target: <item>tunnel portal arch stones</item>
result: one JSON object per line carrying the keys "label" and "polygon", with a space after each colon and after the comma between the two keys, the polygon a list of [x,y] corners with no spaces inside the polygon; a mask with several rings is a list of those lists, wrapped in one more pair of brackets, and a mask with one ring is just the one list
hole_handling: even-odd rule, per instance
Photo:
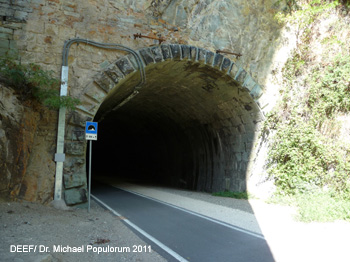
{"label": "tunnel portal arch stones", "polygon": [[[207,142],[207,146],[200,143],[199,147],[204,148],[194,150],[195,158],[192,170],[196,188],[191,189],[219,191],[223,190],[246,191],[246,175],[249,168],[251,151],[253,146],[254,138],[264,117],[258,100],[263,94],[263,89],[246,70],[241,67],[238,61],[231,60],[223,56],[204,49],[186,45],[172,44],[164,44],[159,46],[149,47],[138,50],[146,69],[146,79],[150,77],[147,73],[147,68],[164,63],[179,63],[185,68],[189,66],[199,67],[210,70],[214,70],[221,78],[230,79],[232,88],[237,89],[236,96],[227,101],[221,101],[217,106],[220,113],[216,115],[217,122],[210,131],[200,132]],[[110,65],[102,72],[95,76],[89,85],[85,87],[81,93],[80,99],[83,103],[74,111],[67,115],[67,121],[65,141],[65,148],[66,160],[64,164],[64,185],[65,199],[68,206],[86,202],[86,149],[87,145],[84,134],[85,122],[93,120],[102,104],[114,90],[127,83],[135,88],[140,78],[136,63],[133,56],[126,55]],[[204,158],[199,156],[204,154],[208,155]]]}

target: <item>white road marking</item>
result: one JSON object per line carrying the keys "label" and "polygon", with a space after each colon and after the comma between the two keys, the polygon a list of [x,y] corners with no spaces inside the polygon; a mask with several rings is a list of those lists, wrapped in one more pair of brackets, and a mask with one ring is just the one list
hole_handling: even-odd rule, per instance
{"label": "white road marking", "polygon": [[[168,247],[152,236],[127,219],[123,219],[122,221],[126,223],[141,234],[153,242],[161,248],[170,255],[174,257],[176,259],[181,262],[188,262],[188,260],[187,260]],[[91,197],[94,199],[117,216],[123,216],[114,210],[109,206],[95,196],[91,194]]]}
{"label": "white road marking", "polygon": [[241,232],[242,232],[255,237],[258,238],[265,240],[264,236],[260,234],[255,233],[233,225],[228,224],[212,218],[208,217],[192,211],[179,207],[174,205],[145,195],[132,191],[112,185],[114,187],[139,196],[155,201],[174,208],[188,213],[205,219],[210,221],[224,226],[235,230]]}

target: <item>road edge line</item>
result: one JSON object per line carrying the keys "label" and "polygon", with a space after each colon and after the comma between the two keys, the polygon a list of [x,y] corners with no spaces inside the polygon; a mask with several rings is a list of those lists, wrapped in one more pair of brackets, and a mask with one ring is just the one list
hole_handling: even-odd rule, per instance
{"label": "road edge line", "polygon": [[[170,255],[176,259],[181,262],[189,262],[189,261],[182,257],[177,253],[168,247],[152,236],[127,219],[125,219],[121,220],[141,234],[150,240],[166,252]],[[110,211],[115,215],[118,216],[123,216],[117,212],[109,206],[95,196],[91,194],[91,197],[100,204],[106,208]]]}
{"label": "road edge line", "polygon": [[261,239],[266,240],[264,236],[260,234],[252,232],[248,230],[235,226],[219,220],[209,217],[193,211],[165,202],[152,197],[147,196],[137,192],[126,189],[112,185],[110,185],[121,190],[137,195],[166,205],[174,208],[188,213],[205,219],[210,221],[224,226],[235,230]]}

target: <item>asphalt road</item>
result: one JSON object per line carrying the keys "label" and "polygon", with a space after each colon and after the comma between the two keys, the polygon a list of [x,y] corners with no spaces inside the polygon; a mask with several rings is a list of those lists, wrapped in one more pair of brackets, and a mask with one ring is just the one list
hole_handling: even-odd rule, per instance
{"label": "asphalt road", "polygon": [[[261,236],[235,229],[195,215],[150,199],[107,185],[92,183],[92,194],[98,199],[132,223],[159,241],[165,246],[173,251],[188,261],[197,261],[203,262],[207,261],[226,262],[267,262],[274,261],[273,257],[265,239]],[[156,245],[153,242],[142,237],[147,242],[151,245],[153,249],[163,256],[169,261],[182,261],[178,258],[175,258],[167,252],[163,248]]]}

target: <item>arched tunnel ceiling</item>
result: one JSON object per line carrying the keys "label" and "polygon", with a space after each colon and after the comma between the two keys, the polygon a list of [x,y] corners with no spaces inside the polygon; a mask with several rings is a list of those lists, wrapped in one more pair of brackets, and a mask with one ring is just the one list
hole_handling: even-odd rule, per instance
{"label": "arched tunnel ceiling", "polygon": [[[123,85],[112,90],[101,106],[95,118],[98,120],[104,113],[109,112],[107,118],[113,118],[117,116],[125,116],[130,114],[131,118],[138,117],[155,119],[166,117],[171,119],[176,122],[181,123],[193,120],[199,121],[201,123],[211,123],[219,119],[222,112],[222,107],[228,102],[232,110],[225,112],[233,117],[235,113],[240,115],[239,111],[244,109],[248,111],[257,106],[246,91],[240,87],[238,83],[226,74],[207,65],[202,65],[188,61],[180,62],[175,62],[171,61],[155,64],[146,68],[147,81],[145,85],[139,90],[139,94],[133,98],[123,106],[114,111],[110,111],[122,102],[125,97],[132,92],[136,81],[124,81]],[[137,79],[138,75],[135,73],[132,77]],[[225,114],[225,118],[230,117]]]}
{"label": "arched tunnel ceiling", "polygon": [[107,173],[113,170],[117,173],[124,173],[124,177],[129,176],[162,182],[174,186],[180,186],[192,189],[209,191],[224,190],[244,191],[246,187],[246,172],[251,148],[255,133],[256,115],[260,110],[247,91],[228,75],[224,72],[205,64],[183,60],[181,61],[167,61],[147,66],[146,71],[147,82],[132,99],[116,110],[112,110],[134,91],[135,86],[139,80],[139,76],[137,72],[128,77],[110,92],[100,107],[95,117],[95,121],[100,121],[99,133],[104,137],[96,144],[97,151],[100,158],[94,168]]}

